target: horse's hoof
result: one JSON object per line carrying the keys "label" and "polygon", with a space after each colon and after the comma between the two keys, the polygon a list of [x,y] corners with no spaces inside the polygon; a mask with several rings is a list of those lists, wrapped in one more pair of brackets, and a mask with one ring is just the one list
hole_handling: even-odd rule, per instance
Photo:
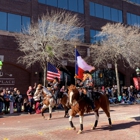
{"label": "horse's hoof", "polygon": [[96,127],[92,127],[91,130],[95,130]]}
{"label": "horse's hoof", "polygon": [[51,118],[48,118],[49,121]]}
{"label": "horse's hoof", "polygon": [[82,132],[82,130],[80,130],[76,133],[79,134],[83,133]]}
{"label": "horse's hoof", "polygon": [[109,128],[112,128],[112,125],[109,125]]}
{"label": "horse's hoof", "polygon": [[76,130],[76,127],[74,125],[73,130]]}

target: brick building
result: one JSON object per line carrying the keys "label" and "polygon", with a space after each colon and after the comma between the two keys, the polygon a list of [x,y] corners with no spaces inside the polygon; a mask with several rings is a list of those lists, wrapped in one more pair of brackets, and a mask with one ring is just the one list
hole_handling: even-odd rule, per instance
{"label": "brick building", "polygon": [[[23,25],[25,26],[33,21],[37,21],[39,16],[46,12],[46,9],[56,9],[58,8],[67,10],[80,15],[80,17],[84,19],[85,23],[85,27],[83,28],[85,40],[85,43],[92,43],[100,39],[94,36],[100,31],[102,26],[109,22],[119,22],[131,25],[140,24],[140,0],[0,0],[0,59],[3,60],[3,68],[1,73],[0,71],[0,88],[7,87],[13,90],[13,87],[17,87],[23,93],[25,93],[29,85],[33,85],[34,82],[39,82],[41,77],[41,71],[38,65],[34,65],[28,69],[25,68],[27,67],[17,63],[17,59],[21,53],[17,49],[18,47],[15,41],[14,35],[20,33]],[[131,85],[132,75],[135,70],[128,69],[121,67],[119,69],[121,84],[124,85]],[[97,85],[105,84],[103,80],[97,76],[101,71],[97,70],[94,75],[95,80],[97,81]],[[69,63],[67,60],[63,61],[67,66],[72,75],[74,75],[74,64]],[[86,55],[87,51],[87,48],[81,47],[81,51],[85,53],[82,54]]]}

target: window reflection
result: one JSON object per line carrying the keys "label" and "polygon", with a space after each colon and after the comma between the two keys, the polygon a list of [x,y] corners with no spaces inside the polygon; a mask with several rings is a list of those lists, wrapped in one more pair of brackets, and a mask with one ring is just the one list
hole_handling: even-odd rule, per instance
{"label": "window reflection", "polygon": [[25,28],[29,27],[27,26],[30,25],[30,17],[23,16],[9,13],[4,12],[0,12],[0,18],[1,16],[0,25],[0,30],[2,30],[14,32],[21,32],[21,31],[23,27]]}
{"label": "window reflection", "polygon": [[106,20],[111,20],[117,22],[122,22],[122,11],[116,9],[106,6],[94,3],[95,2],[90,2],[90,14],[91,16],[95,16],[101,18],[108,19]]}
{"label": "window reflection", "polygon": [[7,18],[7,14],[3,12],[0,12],[0,19],[1,17],[0,24],[0,30],[7,30],[7,23],[6,22]]}
{"label": "window reflection", "polygon": [[57,7],[57,0],[46,0],[48,5],[54,6]]}
{"label": "window reflection", "polygon": [[100,31],[94,30],[90,30],[90,43],[94,44],[95,43],[100,42],[101,39],[102,38],[97,36]]}
{"label": "window reflection", "polygon": [[59,8],[68,9],[68,5],[67,0],[58,0],[58,6]]}
{"label": "window reflection", "polygon": [[70,10],[75,12],[84,13],[84,0],[38,0],[38,2],[44,4],[56,7],[65,9]]}
{"label": "window reflection", "polygon": [[8,31],[16,32],[20,32],[21,30],[21,16],[8,13]]}
{"label": "window reflection", "polygon": [[131,25],[140,24],[140,16],[138,15],[133,14],[131,13],[127,13],[127,24]]}

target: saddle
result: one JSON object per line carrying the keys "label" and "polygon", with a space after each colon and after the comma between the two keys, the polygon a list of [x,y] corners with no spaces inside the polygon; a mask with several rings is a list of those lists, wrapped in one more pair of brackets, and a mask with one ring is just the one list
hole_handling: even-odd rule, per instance
{"label": "saddle", "polygon": [[93,100],[98,100],[100,97],[100,93],[98,92],[92,92],[92,96]]}

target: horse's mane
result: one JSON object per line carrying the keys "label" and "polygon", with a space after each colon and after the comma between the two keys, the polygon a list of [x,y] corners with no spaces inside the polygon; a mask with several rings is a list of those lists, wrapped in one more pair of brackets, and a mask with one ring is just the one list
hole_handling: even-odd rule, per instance
{"label": "horse's mane", "polygon": [[69,92],[72,91],[76,94],[79,94],[79,92],[75,85],[70,85],[68,88]]}
{"label": "horse's mane", "polygon": [[43,87],[43,92],[48,95],[52,95],[52,93],[45,87]]}

